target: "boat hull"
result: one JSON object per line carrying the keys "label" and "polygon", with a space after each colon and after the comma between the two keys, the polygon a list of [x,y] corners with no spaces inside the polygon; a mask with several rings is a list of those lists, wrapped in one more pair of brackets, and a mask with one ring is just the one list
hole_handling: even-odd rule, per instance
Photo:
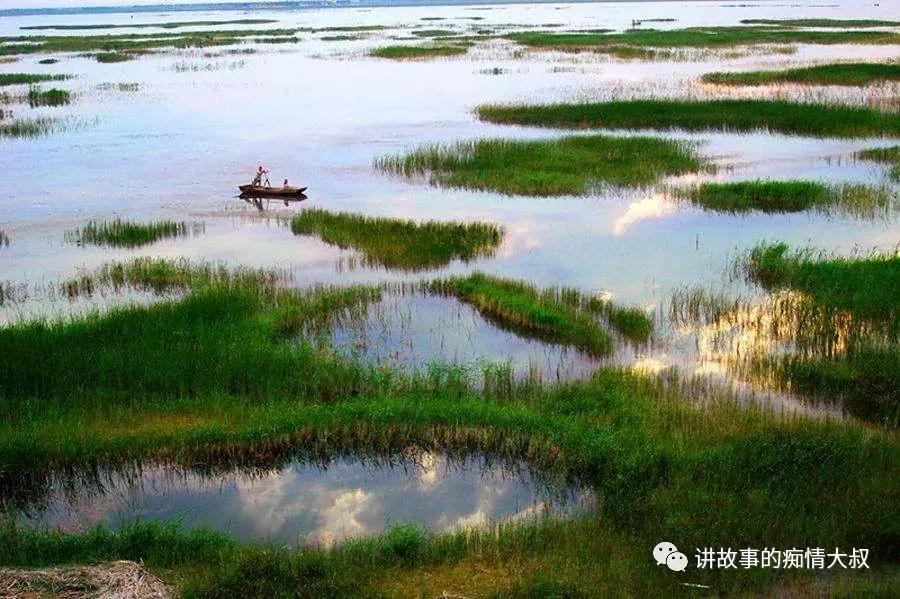
{"label": "boat hull", "polygon": [[297,188],[290,187],[286,188],[266,187],[247,185],[240,185],[241,197],[267,198],[280,199],[305,199],[304,193],[307,187]]}

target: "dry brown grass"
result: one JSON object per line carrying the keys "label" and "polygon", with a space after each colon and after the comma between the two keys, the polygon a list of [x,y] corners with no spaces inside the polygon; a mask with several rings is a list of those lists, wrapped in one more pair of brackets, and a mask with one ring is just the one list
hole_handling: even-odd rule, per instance
{"label": "dry brown grass", "polygon": [[123,560],[96,565],[27,570],[7,569],[0,569],[0,599],[28,597],[75,599],[93,598],[98,599],[167,599],[175,596],[174,590],[160,579],[147,571],[135,562]]}

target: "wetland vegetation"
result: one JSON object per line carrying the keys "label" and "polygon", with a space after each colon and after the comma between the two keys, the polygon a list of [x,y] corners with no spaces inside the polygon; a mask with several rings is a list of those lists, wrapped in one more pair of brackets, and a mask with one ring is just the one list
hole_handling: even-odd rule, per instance
{"label": "wetland vegetation", "polygon": [[291,219],[290,228],[295,235],[316,235],[326,242],[345,249],[350,248],[361,252],[368,263],[395,269],[416,270],[443,266],[456,259],[467,261],[493,254],[503,238],[503,228],[484,222],[460,223],[429,221],[420,223],[410,220],[330,212],[319,209],[306,209]]}
{"label": "wetland vegetation", "polygon": [[720,72],[706,73],[700,78],[704,83],[751,86],[756,85],[769,85],[788,82],[810,85],[864,86],[879,82],[900,80],[900,64],[892,63],[839,63],[776,71]]}
{"label": "wetland vegetation", "polygon": [[826,213],[843,213],[866,217],[886,217],[891,214],[898,201],[897,192],[887,185],[878,187],[861,184],[828,184],[816,181],[790,180],[753,180],[728,183],[704,182],[696,186],[673,190],[676,197],[684,198],[693,204],[711,210],[734,213],[757,211],[769,213],[782,213],[799,212],[813,209]]}
{"label": "wetland vegetation", "polygon": [[685,142],[647,137],[620,137],[594,135],[525,141],[489,139],[445,145],[424,146],[404,155],[382,157],[375,164],[386,172],[407,177],[426,177],[433,185],[493,191],[511,195],[546,196],[587,194],[604,185],[636,186],[650,184],[664,176],[698,171],[705,165],[693,145]]}
{"label": "wetland vegetation", "polygon": [[856,153],[856,157],[862,160],[872,161],[888,165],[891,168],[889,172],[892,179],[896,180],[900,180],[900,146],[890,146],[892,147],[876,148],[862,150]]}
{"label": "wetland vegetation", "polygon": [[91,221],[79,229],[69,233],[67,237],[71,242],[79,244],[89,244],[116,247],[126,247],[131,248],[149,244],[164,238],[171,238],[203,232],[203,224],[193,224],[164,220],[145,223],[138,223],[117,219],[112,221]]}
{"label": "wetland vegetation", "polygon": [[665,130],[680,129],[691,131],[731,131],[746,132],[766,130],[790,134],[836,137],[900,136],[900,114],[865,108],[819,104],[803,104],[772,100],[666,100],[639,100],[538,105],[483,105],[477,108],[478,117],[489,122],[575,129],[592,128],[653,129]]}
{"label": "wetland vegetation", "polygon": [[[865,546],[878,555],[889,554],[897,523],[885,517],[898,500],[896,490],[882,485],[899,456],[889,435],[853,424],[783,417],[721,397],[713,409],[695,405],[680,392],[643,377],[603,368],[587,381],[547,387],[509,385],[482,391],[450,369],[414,378],[356,366],[304,342],[285,343],[285,331],[303,331],[310,323],[324,322],[372,297],[364,288],[299,291],[273,287],[271,278],[250,276],[222,283],[198,281],[187,296],[151,306],[136,306],[54,322],[26,322],[0,327],[0,347],[8,367],[0,371],[0,389],[6,399],[0,421],[0,471],[22,491],[42,489],[40,473],[104,461],[162,459],[183,464],[248,463],[294,452],[391,454],[411,444],[428,449],[512,456],[590,484],[603,500],[594,512],[563,521],[522,521],[491,530],[430,535],[412,525],[329,549],[244,546],[215,533],[179,530],[177,524],[137,523],[115,531],[101,529],[72,533],[23,529],[7,522],[0,537],[0,564],[33,566],[101,559],[134,559],[176,577],[188,596],[289,595],[301,588],[326,595],[490,590],[508,594],[519,588],[626,588],[637,594],[677,586],[678,580],[661,572],[645,555],[661,536],[675,536],[688,546],[755,544]],[[771,575],[739,570],[726,577],[698,569],[692,578],[725,591],[771,588]],[[503,312],[534,308],[528,288],[486,278],[459,281],[471,294],[500,285]],[[783,572],[778,585],[806,584],[804,576]],[[616,562],[598,568],[596,554],[615,550]],[[485,578],[466,575],[475,564],[491,573]]]}
{"label": "wetland vegetation", "polygon": [[48,90],[42,90],[40,87],[34,86],[29,89],[27,97],[28,103],[30,107],[47,106],[59,106],[68,104],[71,99],[71,95],[69,91],[56,88],[52,88]]}
{"label": "wetland vegetation", "polygon": [[51,81],[60,81],[69,79],[73,76],[62,74],[46,74],[24,73],[0,73],[0,86],[19,85],[28,85]]}
{"label": "wetland vegetation", "polygon": [[398,60],[420,59],[429,58],[457,56],[465,54],[468,50],[467,45],[430,45],[424,46],[402,45],[392,45],[376,48],[370,51],[370,55],[374,57]]}

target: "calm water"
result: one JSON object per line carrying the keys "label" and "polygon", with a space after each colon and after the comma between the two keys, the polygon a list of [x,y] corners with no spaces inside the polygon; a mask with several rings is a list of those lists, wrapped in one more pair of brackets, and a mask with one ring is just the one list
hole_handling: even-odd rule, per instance
{"label": "calm water", "polygon": [[[139,255],[181,257],[292,269],[296,285],[420,280],[477,269],[546,286],[575,287],[664,315],[672,291],[683,286],[726,286],[732,259],[761,240],[778,240],[840,252],[894,248],[900,239],[897,219],[874,221],[814,214],[734,216],[674,205],[653,189],[611,190],[588,197],[524,198],[437,188],[384,176],[371,167],[374,158],[424,144],[490,136],[543,137],[560,132],[491,125],[477,121],[471,110],[480,103],[650,96],[701,96],[725,92],[700,86],[696,77],[710,70],[776,68],[834,59],[884,59],[898,55],[896,46],[800,46],[794,55],[755,53],[733,59],[699,54],[679,62],[626,62],[601,56],[542,53],[516,55],[510,43],[499,41],[475,47],[466,57],[422,62],[397,62],[366,57],[366,51],[422,27],[471,31],[478,28],[624,29],[635,19],[673,18],[677,21],[644,24],[658,28],[737,24],[745,18],[900,18],[896,3],[846,2],[823,4],[635,3],[326,9],[256,13],[234,11],[9,17],[0,18],[0,35],[18,35],[23,24],[128,23],[259,17],[278,19],[269,27],[389,26],[351,41],[323,41],[325,34],[304,33],[301,44],[259,46],[256,55],[225,55],[218,49],[168,51],[117,65],[64,54],[57,65],[38,65],[39,54],[0,66],[0,72],[68,72],[78,76],[64,85],[78,95],[70,107],[15,111],[68,117],[72,129],[39,139],[0,140],[0,160],[10,182],[0,190],[0,226],[11,237],[11,246],[0,249],[0,282],[50,282],[104,262]],[[344,266],[352,254],[308,237],[298,237],[233,196],[260,162],[271,168],[273,180],[284,177],[309,188],[309,201],[287,208],[274,204],[270,213],[288,214],[305,206],[418,219],[489,220],[505,226],[506,238],[494,257],[417,274]],[[500,332],[468,309],[448,300],[402,298],[396,314],[375,316],[361,330],[336,333],[345,346],[403,366],[438,361],[512,360],[520,370],[536,367],[545,375],[582,376],[595,365],[581,355]],[[764,134],[674,134],[670,137],[691,139],[721,170],[684,179],[810,178],[834,182],[886,182],[885,168],[851,159],[857,149],[893,143],[882,139],[818,139]],[[206,234],[130,251],[74,246],[65,243],[64,233],[91,218],[203,220]],[[614,358],[628,364],[678,365],[703,372],[692,335],[667,329],[662,322],[659,338],[648,348],[623,348]],[[881,104],[897,101],[897,85],[862,90],[757,88],[743,94]],[[2,318],[68,309],[46,303],[3,308]],[[136,91],[120,91],[120,83],[136,84]]]}
{"label": "calm water", "polygon": [[19,515],[20,522],[73,531],[102,521],[113,527],[137,520],[164,520],[179,518],[188,529],[200,526],[226,532],[241,540],[267,540],[282,544],[329,544],[349,538],[376,534],[393,525],[415,523],[435,532],[488,525],[510,520],[571,514],[591,506],[594,497],[589,491],[559,486],[535,478],[528,470],[509,465],[492,464],[481,458],[450,459],[438,454],[424,453],[398,461],[339,459],[322,466],[297,461],[279,469],[205,475],[152,466],[133,473],[103,472],[95,482],[71,486],[58,481],[40,506]]}

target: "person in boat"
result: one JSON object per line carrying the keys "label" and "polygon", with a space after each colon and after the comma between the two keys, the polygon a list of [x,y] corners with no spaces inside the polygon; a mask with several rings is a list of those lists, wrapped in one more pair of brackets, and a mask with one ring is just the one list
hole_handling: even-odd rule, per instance
{"label": "person in boat", "polygon": [[253,179],[251,184],[255,187],[263,187],[263,178],[265,177],[265,187],[271,187],[268,177],[269,170],[260,165]]}

